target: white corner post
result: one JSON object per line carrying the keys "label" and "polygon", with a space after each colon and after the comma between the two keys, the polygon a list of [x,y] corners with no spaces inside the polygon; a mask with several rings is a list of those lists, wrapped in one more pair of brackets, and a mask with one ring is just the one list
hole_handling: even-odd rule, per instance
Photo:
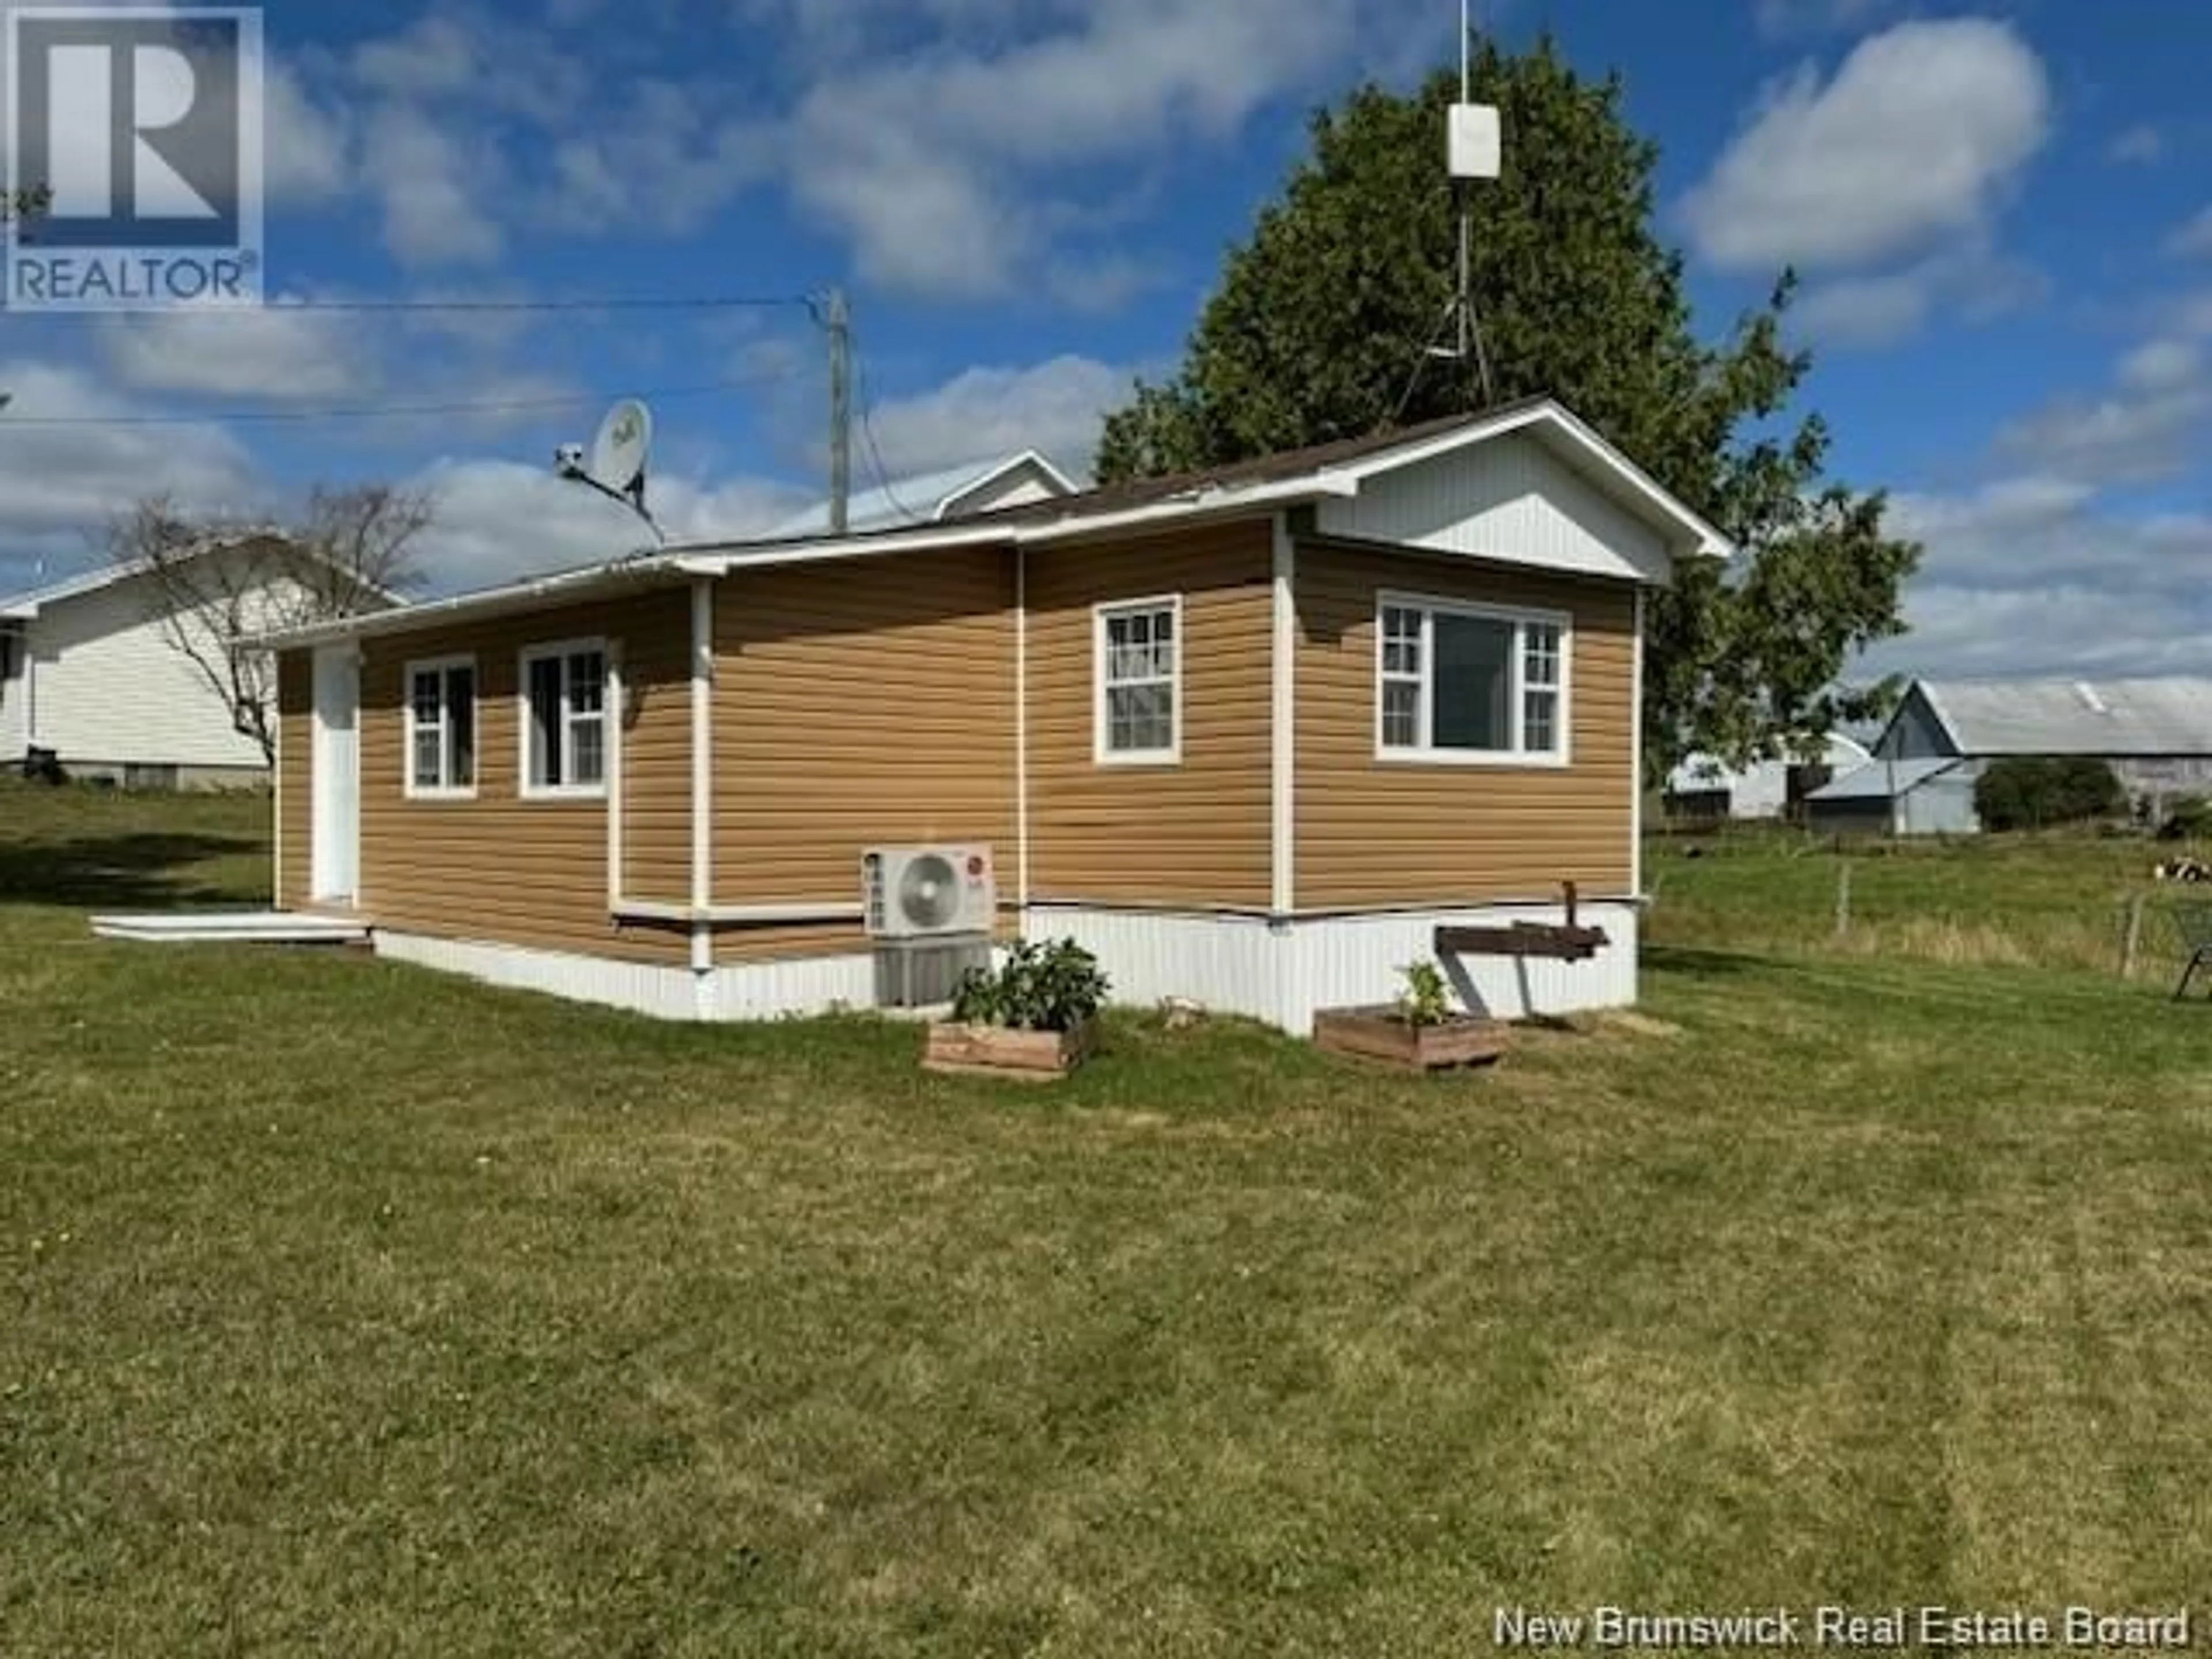
{"label": "white corner post", "polygon": [[1028,620],[1026,598],[1026,550],[1018,544],[1013,550],[1015,595],[1015,745],[1018,927],[1026,933],[1030,895],[1030,864],[1028,674]]}
{"label": "white corner post", "polygon": [[713,1014],[714,935],[709,913],[713,904],[713,739],[714,578],[696,576],[690,589],[691,795],[691,884],[690,964],[694,974],[696,1012],[702,1019]]}
{"label": "white corner post", "polygon": [[1278,512],[1273,520],[1271,757],[1271,909],[1278,927],[1286,926],[1296,905],[1295,874],[1296,656],[1298,635],[1296,601],[1296,546],[1287,512]]}
{"label": "white corner post", "polygon": [[1629,784],[1631,793],[1631,896],[1639,906],[1644,897],[1644,713],[1646,590],[1640,583],[1634,590],[1632,685],[1632,736]]}
{"label": "white corner post", "polygon": [[611,913],[619,910],[623,895],[624,852],[624,813],[623,781],[623,721],[627,704],[625,672],[621,641],[611,638],[606,644],[604,696],[606,726],[605,771],[606,825],[607,900]]}

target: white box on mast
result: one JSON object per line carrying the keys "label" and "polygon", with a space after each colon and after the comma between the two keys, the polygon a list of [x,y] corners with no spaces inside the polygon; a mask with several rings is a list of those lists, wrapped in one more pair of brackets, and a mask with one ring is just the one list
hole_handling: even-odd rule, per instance
{"label": "white box on mast", "polygon": [[1455,179],[1497,179],[1501,172],[1502,146],[1499,112],[1495,106],[1462,103],[1453,105],[1449,111],[1448,149],[1449,173]]}

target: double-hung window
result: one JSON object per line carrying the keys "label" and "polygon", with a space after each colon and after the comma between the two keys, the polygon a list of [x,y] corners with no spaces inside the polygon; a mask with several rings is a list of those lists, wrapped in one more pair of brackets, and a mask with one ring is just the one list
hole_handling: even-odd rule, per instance
{"label": "double-hung window", "polygon": [[407,756],[406,794],[414,799],[465,799],[474,794],[477,782],[477,671],[473,657],[453,657],[407,664]]}
{"label": "double-hung window", "polygon": [[1180,759],[1181,675],[1181,607],[1179,596],[1099,605],[1094,614],[1097,684],[1096,758],[1100,763],[1175,763]]}
{"label": "double-hung window", "polygon": [[1567,761],[1569,620],[1561,613],[1516,610],[1386,593],[1379,602],[1377,623],[1377,752],[1386,759],[1487,762],[1536,765],[1563,764]]}
{"label": "double-hung window", "polygon": [[572,641],[532,647],[522,653],[524,795],[534,798],[594,796],[605,793],[608,734],[606,700],[606,654],[603,641]]}

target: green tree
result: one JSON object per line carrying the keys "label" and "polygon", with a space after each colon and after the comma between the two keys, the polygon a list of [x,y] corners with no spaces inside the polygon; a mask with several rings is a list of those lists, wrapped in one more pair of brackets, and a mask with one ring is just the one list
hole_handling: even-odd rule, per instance
{"label": "green tree", "polygon": [[[1893,688],[1840,689],[1836,678],[1856,650],[1901,631],[1899,593],[1919,550],[1884,532],[1885,501],[1826,477],[1830,432],[1819,415],[1789,412],[1811,360],[1782,337],[1794,278],[1782,272],[1767,304],[1738,319],[1725,342],[1709,346],[1694,331],[1680,258],[1654,231],[1655,147],[1624,121],[1620,78],[1583,80],[1546,38],[1518,56],[1485,42],[1473,65],[1476,98],[1498,106],[1507,142],[1503,177],[1473,186],[1473,289],[1498,400],[1548,392],[1575,410],[1745,549],[1729,570],[1693,561],[1650,608],[1646,696],[1647,760],[1655,780],[1693,747],[1744,763],[1887,710]],[[1452,189],[1442,166],[1444,110],[1458,94],[1456,73],[1439,72],[1410,96],[1366,85],[1312,118],[1310,151],[1227,263],[1172,379],[1138,386],[1133,404],[1107,419],[1097,466],[1105,481],[1202,468],[1480,407],[1474,362],[1422,358],[1452,295],[1456,234]]]}
{"label": "green tree", "polygon": [[1975,807],[1985,830],[2009,830],[2051,827],[2116,817],[2126,810],[2128,795],[2109,763],[2095,758],[2008,757],[1992,762],[1975,782]]}

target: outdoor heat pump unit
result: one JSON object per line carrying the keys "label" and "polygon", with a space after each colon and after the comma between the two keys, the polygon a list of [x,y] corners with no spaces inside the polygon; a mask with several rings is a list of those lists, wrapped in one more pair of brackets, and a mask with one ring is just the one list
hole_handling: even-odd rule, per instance
{"label": "outdoor heat pump unit", "polygon": [[877,1000],[880,1006],[931,1007],[950,1000],[968,969],[989,966],[991,935],[996,915],[996,890],[991,848],[981,844],[870,848],[862,859],[862,890],[866,930],[875,943]]}

